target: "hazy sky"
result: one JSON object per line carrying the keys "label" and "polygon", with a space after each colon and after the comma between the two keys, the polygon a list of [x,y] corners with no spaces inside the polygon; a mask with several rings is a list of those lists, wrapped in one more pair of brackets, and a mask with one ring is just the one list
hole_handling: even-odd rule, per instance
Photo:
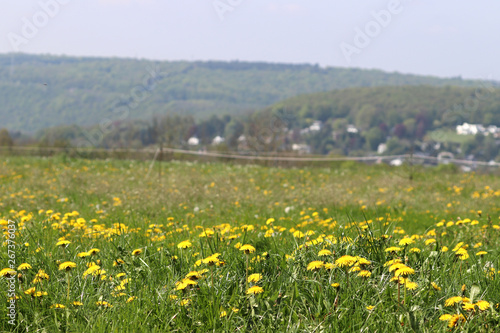
{"label": "hazy sky", "polygon": [[0,14],[0,53],[16,51],[30,53],[43,53],[85,56],[111,56],[171,60],[232,60],[319,64],[325,66],[372,68],[409,73],[500,80],[498,61],[500,57],[500,0],[442,0],[438,1],[412,0],[295,0],[52,0],[0,0],[2,10]]}

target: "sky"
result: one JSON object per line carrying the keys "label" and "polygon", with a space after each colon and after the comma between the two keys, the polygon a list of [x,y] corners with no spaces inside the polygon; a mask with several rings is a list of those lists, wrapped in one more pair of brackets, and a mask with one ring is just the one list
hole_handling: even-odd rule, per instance
{"label": "sky", "polygon": [[219,60],[260,61],[280,63],[305,63],[318,64],[323,67],[353,67],[434,76],[500,80],[500,69],[497,65],[500,53],[500,0],[459,1],[455,0],[354,0],[135,0],[0,0],[0,53],[19,52],[38,54],[139,58],[159,60]]}

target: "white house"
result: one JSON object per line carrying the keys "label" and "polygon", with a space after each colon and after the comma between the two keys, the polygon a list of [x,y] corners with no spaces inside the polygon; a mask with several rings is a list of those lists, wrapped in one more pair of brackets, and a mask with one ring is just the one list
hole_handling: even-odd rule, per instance
{"label": "white house", "polygon": [[315,120],[311,126],[309,126],[309,130],[312,132],[320,131],[322,127],[322,122],[318,120],[316,120],[316,122]]}
{"label": "white house", "polygon": [[200,140],[196,137],[192,137],[188,139],[188,145],[193,146],[199,145]]}
{"label": "white house", "polygon": [[306,154],[310,154],[311,152],[311,148],[309,145],[303,144],[293,144],[292,146],[292,150],[299,153],[300,154],[304,153]]}
{"label": "white house", "polygon": [[216,136],[212,141],[213,146],[214,145],[218,145],[226,141],[225,140],[225,139],[220,136]]}
{"label": "white house", "polygon": [[456,130],[457,134],[460,135],[475,135],[479,133],[484,133],[485,131],[484,125],[476,124],[463,123],[462,125],[457,125]]}
{"label": "white house", "polygon": [[350,124],[347,127],[347,132],[350,133],[357,134],[359,131],[354,125]]}

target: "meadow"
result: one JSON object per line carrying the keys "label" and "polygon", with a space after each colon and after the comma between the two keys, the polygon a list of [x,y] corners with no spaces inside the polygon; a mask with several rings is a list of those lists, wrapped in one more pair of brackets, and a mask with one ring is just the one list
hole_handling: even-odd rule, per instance
{"label": "meadow", "polygon": [[[500,178],[494,174],[461,173],[450,167],[410,170],[406,167],[368,166],[351,163],[333,165],[329,168],[281,168],[213,163],[165,162],[161,166],[139,161],[75,159],[59,156],[50,158],[4,157],[0,163],[0,222],[4,236],[0,250],[1,265],[0,330],[8,332],[409,332],[498,332],[500,325]],[[14,304],[14,319],[8,318],[10,304]]]}

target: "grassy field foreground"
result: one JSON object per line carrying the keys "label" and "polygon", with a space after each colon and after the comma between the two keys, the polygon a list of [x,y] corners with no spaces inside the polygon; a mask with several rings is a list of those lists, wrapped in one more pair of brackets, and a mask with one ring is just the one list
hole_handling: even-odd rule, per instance
{"label": "grassy field foreground", "polygon": [[[4,236],[1,252],[0,321],[2,331],[35,332],[206,332],[210,331],[349,332],[496,332],[500,324],[500,180],[499,176],[455,173],[452,168],[415,170],[411,181],[408,169],[350,164],[327,169],[284,169],[218,164],[162,163],[161,167],[144,162],[75,160],[59,158],[5,158],[0,164],[0,221]],[[14,307],[14,321],[7,316]]]}

